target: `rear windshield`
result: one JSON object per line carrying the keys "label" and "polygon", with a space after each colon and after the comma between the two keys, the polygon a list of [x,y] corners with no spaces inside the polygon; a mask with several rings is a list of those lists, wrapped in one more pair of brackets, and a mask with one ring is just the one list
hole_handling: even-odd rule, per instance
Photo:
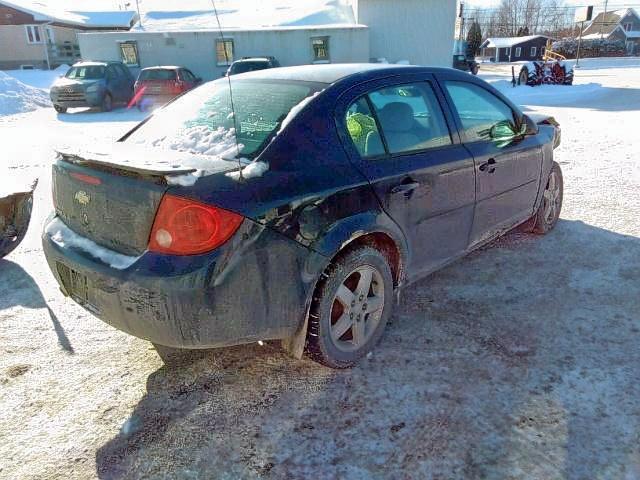
{"label": "rear windshield", "polygon": [[277,132],[282,122],[294,107],[319,90],[319,86],[315,83],[278,81],[249,81],[245,80],[232,82],[232,95],[236,118],[235,123],[231,108],[229,84],[227,79],[221,79],[204,85],[182,96],[157,112],[145,123],[128,137],[127,141],[168,149],[192,153],[233,158],[237,155],[236,138],[234,134],[234,125],[238,128],[237,137],[241,157],[252,159],[258,156]]}
{"label": "rear windshield", "polygon": [[176,70],[168,70],[154,69],[152,70],[144,70],[140,72],[139,80],[176,80]]}
{"label": "rear windshield", "polygon": [[69,69],[65,76],[66,78],[75,79],[96,79],[103,78],[105,73],[105,67],[100,65],[93,65],[89,66],[83,66],[73,67]]}
{"label": "rear windshield", "polygon": [[266,61],[245,61],[241,62],[238,62],[232,65],[231,69],[231,73],[236,74],[244,73],[252,71],[267,69],[269,67],[269,63]]}

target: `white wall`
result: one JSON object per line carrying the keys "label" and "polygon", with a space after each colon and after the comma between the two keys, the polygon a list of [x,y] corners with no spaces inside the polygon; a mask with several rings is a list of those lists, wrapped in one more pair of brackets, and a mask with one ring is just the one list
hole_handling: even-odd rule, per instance
{"label": "white wall", "polygon": [[[160,65],[176,65],[185,66],[206,80],[218,78],[226,71],[226,67],[216,65],[215,42],[221,35],[217,32],[172,32],[168,33],[152,32],[95,32],[78,35],[82,58],[96,60],[121,60],[118,42],[137,40],[141,67]],[[321,28],[241,31],[225,32],[225,39],[233,39],[235,60],[245,56],[261,56],[270,55],[276,57],[283,66],[299,65],[313,63],[313,54],[310,37],[321,36],[330,36],[329,45],[331,63],[367,62],[370,58],[368,29],[364,27],[348,27],[346,28]],[[168,36],[175,41],[174,45],[167,45]]]}
{"label": "white wall", "polygon": [[451,67],[456,15],[456,0],[352,0],[354,10],[357,14],[356,21],[369,27],[371,58],[385,57],[389,62],[395,63],[400,60],[408,60],[413,64],[419,65]]}

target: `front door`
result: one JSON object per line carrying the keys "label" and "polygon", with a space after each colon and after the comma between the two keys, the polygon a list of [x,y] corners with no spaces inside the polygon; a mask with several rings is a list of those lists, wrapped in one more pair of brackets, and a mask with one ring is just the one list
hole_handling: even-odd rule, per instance
{"label": "front door", "polygon": [[396,80],[389,79],[360,88],[357,97],[352,99],[343,118],[350,138],[352,157],[371,183],[384,209],[403,231],[409,247],[410,263],[407,267],[408,279],[417,278],[465,252],[472,222],[475,197],[474,163],[472,157],[460,143],[459,137],[450,130],[453,119],[440,108],[444,99],[434,86],[433,77],[425,74]]}
{"label": "front door", "polygon": [[454,108],[464,144],[474,157],[476,170],[476,207],[470,241],[471,247],[481,243],[510,228],[531,216],[538,190],[542,164],[542,141],[536,136],[524,136],[516,134],[516,114],[509,105],[489,90],[478,84],[459,80],[449,80],[444,78],[442,83],[448,99]]}

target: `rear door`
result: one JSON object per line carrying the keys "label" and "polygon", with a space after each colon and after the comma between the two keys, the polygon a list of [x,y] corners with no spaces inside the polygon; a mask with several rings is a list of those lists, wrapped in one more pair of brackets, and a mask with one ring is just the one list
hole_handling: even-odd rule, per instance
{"label": "rear door", "polygon": [[476,172],[476,194],[477,202],[470,241],[471,248],[512,227],[531,216],[538,190],[542,163],[542,144],[538,136],[523,136],[517,134],[518,114],[510,106],[488,89],[476,83],[461,81],[457,78],[447,78],[445,73],[440,79],[446,96],[452,108],[464,143],[474,157]]}
{"label": "rear door", "polygon": [[408,242],[410,261],[406,268],[409,279],[416,278],[466,251],[473,215],[475,196],[474,163],[468,152],[461,144],[456,132],[451,129],[452,121],[449,113],[441,108],[442,98],[431,75],[421,74],[374,81],[356,87],[341,98],[337,109],[338,123],[347,150],[352,159],[370,181],[384,209],[402,229]]}

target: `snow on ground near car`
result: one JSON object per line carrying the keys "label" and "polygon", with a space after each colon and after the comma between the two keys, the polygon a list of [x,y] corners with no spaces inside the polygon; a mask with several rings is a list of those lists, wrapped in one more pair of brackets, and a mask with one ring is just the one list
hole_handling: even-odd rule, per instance
{"label": "snow on ground near car", "polygon": [[557,229],[545,238],[513,233],[407,289],[378,348],[355,369],[333,372],[308,360],[294,361],[270,343],[199,353],[190,364],[178,369],[163,366],[150,344],[110,328],[61,295],[43,257],[39,237],[45,216],[50,212],[52,147],[61,140],[80,145],[117,138],[144,116],[136,111],[118,110],[108,114],[81,111],[61,116],[48,109],[0,118],[3,173],[0,180],[36,175],[42,179],[36,191],[32,224],[24,243],[0,265],[0,476],[8,478],[338,478],[357,479],[380,478],[640,478],[640,350],[640,185],[638,121],[640,114],[640,65],[637,59],[586,63],[576,76],[576,87],[509,88],[504,91],[532,111],[554,115],[562,124],[562,144],[555,153],[565,178],[565,204]]}
{"label": "snow on ground near car", "polygon": [[1,71],[0,72],[0,116],[5,115],[12,115],[32,111],[40,107],[51,105],[48,93],[41,89],[32,87],[23,83]]}
{"label": "snow on ground near car", "polygon": [[36,69],[30,70],[7,70],[3,72],[9,76],[14,78],[24,84],[33,87],[44,90],[48,92],[53,83],[61,76],[62,76],[70,69],[69,65],[62,65],[52,70],[40,70]]}

